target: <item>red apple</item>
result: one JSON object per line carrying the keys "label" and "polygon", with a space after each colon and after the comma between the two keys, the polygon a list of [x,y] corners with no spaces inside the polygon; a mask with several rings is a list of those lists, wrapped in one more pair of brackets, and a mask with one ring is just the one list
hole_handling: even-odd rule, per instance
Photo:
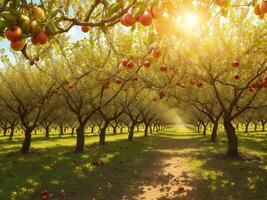
{"label": "red apple", "polygon": [[23,33],[22,29],[18,26],[14,26],[16,27],[8,28],[6,29],[5,33],[5,37],[9,40],[13,42],[22,38]]}
{"label": "red apple", "polygon": [[121,62],[121,64],[125,67],[127,67],[127,65],[129,61],[128,59],[123,59]]}
{"label": "red apple", "polygon": [[117,79],[116,78],[115,83],[119,85],[120,84],[123,82],[119,79]]}
{"label": "red apple", "polygon": [[10,47],[15,51],[20,51],[24,48],[25,44],[25,41],[22,39],[18,39],[20,40],[13,41],[10,43]]}
{"label": "red apple", "polygon": [[163,65],[160,66],[160,71],[163,72],[167,72],[167,67]]}
{"label": "red apple", "polygon": [[235,76],[234,74],[234,79],[237,80],[241,79],[240,78],[240,76],[236,74]]}
{"label": "red apple", "polygon": [[189,82],[191,85],[195,85],[196,82],[195,81],[190,79]]}
{"label": "red apple", "polygon": [[197,84],[198,89],[199,88],[203,87],[203,83],[199,82]]}
{"label": "red apple", "polygon": [[179,192],[184,192],[185,188],[183,186],[179,186],[178,189]]}
{"label": "red apple", "polygon": [[149,66],[150,68],[151,62],[152,61],[147,60],[144,62],[144,67],[148,68]]}
{"label": "red apple", "polygon": [[216,4],[222,7],[223,7],[227,6],[228,2],[227,1],[229,0],[215,0]]}
{"label": "red apple", "polygon": [[36,40],[39,42],[37,43],[44,44],[48,41],[48,38],[49,40],[47,33],[44,31],[39,32],[36,36]]}
{"label": "red apple", "polygon": [[160,49],[154,48],[153,48],[151,53],[153,57],[157,58],[158,60],[161,56],[161,54],[159,50]]}
{"label": "red apple", "polygon": [[128,61],[127,65],[127,69],[132,69],[134,66],[134,62],[130,60],[131,61]]}
{"label": "red apple", "polygon": [[148,11],[148,10],[144,12],[139,18],[140,23],[144,26],[148,26],[152,24],[153,18],[151,11]]}
{"label": "red apple", "polygon": [[69,84],[68,87],[70,90],[74,90],[75,86],[73,84]]}
{"label": "red apple", "polygon": [[132,80],[136,82],[137,80],[138,82],[138,77],[133,77]]}
{"label": "red apple", "polygon": [[265,0],[263,0],[260,5],[259,8],[259,9],[262,14],[267,13],[267,1]]}
{"label": "red apple", "polygon": [[259,15],[257,16],[262,15],[262,12],[260,10],[260,6],[257,2],[254,6],[254,10],[253,10],[255,15]]}
{"label": "red apple", "polygon": [[87,25],[81,27],[82,32],[86,33],[89,32],[90,27]]}
{"label": "red apple", "polygon": [[131,26],[135,24],[136,20],[132,13],[125,13],[127,14],[123,15],[122,22],[123,20],[123,25],[127,27]]}
{"label": "red apple", "polygon": [[234,60],[232,63],[232,67],[236,68],[240,66],[240,62],[238,60]]}
{"label": "red apple", "polygon": [[38,45],[39,43],[36,37],[32,37],[31,40],[32,44],[34,45]]}
{"label": "red apple", "polygon": [[31,66],[35,64],[35,62],[36,61],[32,60],[30,61],[29,62],[29,63]]}

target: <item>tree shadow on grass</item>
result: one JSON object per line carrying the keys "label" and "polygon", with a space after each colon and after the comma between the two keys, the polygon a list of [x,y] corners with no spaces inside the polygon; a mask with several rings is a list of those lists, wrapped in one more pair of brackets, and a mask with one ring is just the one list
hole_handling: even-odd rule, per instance
{"label": "tree shadow on grass", "polygon": [[[0,199],[11,199],[12,195],[16,199],[34,199],[39,199],[42,190],[48,190],[49,194],[52,195],[49,199],[57,199],[64,198],[60,194],[61,189],[65,191],[66,195],[64,199],[78,200],[89,199],[110,199],[114,200],[123,198],[130,199],[143,191],[135,187],[135,183],[143,183],[147,181],[151,181],[151,174],[160,172],[161,168],[161,160],[168,157],[168,154],[161,152],[155,152],[156,148],[165,149],[164,143],[172,145],[173,149],[176,145],[176,140],[157,136],[152,136],[148,138],[136,138],[133,142],[121,141],[110,142],[106,145],[101,147],[97,145],[86,147],[86,151],[81,154],[71,153],[72,147],[58,147],[39,150],[34,151],[28,155],[22,157],[18,153],[8,154],[1,159],[1,170],[0,179],[5,181],[1,183],[3,189],[0,192]],[[179,148],[186,148],[188,144],[183,141]],[[17,159],[19,163],[14,163]]]}
{"label": "tree shadow on grass", "polygon": [[[266,170],[261,169],[256,163],[252,163],[239,160],[228,160],[218,154],[226,146],[220,143],[216,144],[206,143],[201,142],[197,136],[190,139],[180,138],[171,138],[164,135],[157,135],[148,137],[136,138],[132,143],[124,140],[111,142],[101,147],[97,145],[87,146],[85,152],[81,154],[72,153],[72,147],[58,147],[36,150],[28,155],[22,157],[16,153],[5,155],[0,162],[0,180],[5,180],[0,182],[0,199],[11,199],[12,195],[14,199],[25,200],[36,200],[40,199],[42,190],[48,190],[50,200],[64,199],[71,200],[86,200],[90,199],[105,200],[138,199],[144,192],[141,185],[150,185],[153,187],[163,186],[168,184],[173,175],[169,174],[162,174],[162,170],[166,167],[164,160],[169,160],[175,158],[184,159],[189,163],[184,163],[187,170],[195,171],[196,176],[188,177],[188,173],[183,173],[178,177],[184,180],[183,184],[191,186],[191,189],[182,194],[176,190],[174,197],[168,197],[168,191],[163,199],[213,200],[266,199]],[[14,164],[14,160],[20,161]]]}
{"label": "tree shadow on grass", "polygon": [[[230,159],[225,156],[221,154],[215,153],[211,151],[207,151],[207,147],[205,146],[201,150],[182,155],[182,157],[189,158],[193,161],[194,160],[199,160],[203,161],[200,166],[198,166],[197,172],[198,176],[188,180],[186,185],[190,185],[192,189],[186,192],[186,195],[178,199],[193,199],[206,200],[210,199],[223,200],[248,200],[252,199],[263,200],[267,199],[267,187],[266,183],[267,179],[267,171],[261,168],[257,162],[252,162],[241,159]],[[264,161],[266,164],[266,157],[264,157]]]}

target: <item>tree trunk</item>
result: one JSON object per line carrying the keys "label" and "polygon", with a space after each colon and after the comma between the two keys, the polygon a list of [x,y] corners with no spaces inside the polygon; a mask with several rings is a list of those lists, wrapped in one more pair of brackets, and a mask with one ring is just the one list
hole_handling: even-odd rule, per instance
{"label": "tree trunk", "polygon": [[50,135],[50,131],[49,126],[46,126],[45,129],[45,139],[49,139]]}
{"label": "tree trunk", "polygon": [[254,130],[256,133],[257,129],[257,125],[259,124],[255,123],[254,124]]}
{"label": "tree trunk", "polygon": [[248,129],[250,122],[249,122],[245,124],[245,133],[248,133]]}
{"label": "tree trunk", "polygon": [[75,152],[76,152],[80,153],[84,151],[84,125],[82,124],[80,124],[78,128],[76,130],[77,135],[76,140],[76,147]]}
{"label": "tree trunk", "polygon": [[144,136],[147,137],[148,135],[148,129],[149,125],[147,124],[145,124],[144,132]]}
{"label": "tree trunk", "polygon": [[137,124],[133,123],[132,123],[130,127],[128,138],[129,141],[133,141],[134,131],[135,125]]}
{"label": "tree trunk", "polygon": [[3,127],[3,135],[6,136],[7,134],[7,130],[9,129],[5,127],[4,129]]}
{"label": "tree trunk", "polygon": [[116,124],[113,128],[113,134],[117,134],[117,126]]}
{"label": "tree trunk", "polygon": [[64,135],[64,127],[62,126],[60,126],[60,132],[59,136],[62,137],[60,136]]}
{"label": "tree trunk", "polygon": [[15,125],[11,125],[10,129],[10,133],[9,140],[12,141],[14,134],[15,129]]}
{"label": "tree trunk", "polygon": [[137,126],[137,132],[141,131],[140,130],[139,126]]}
{"label": "tree trunk", "polygon": [[206,133],[207,125],[203,124],[203,136],[206,136]]}
{"label": "tree trunk", "polygon": [[75,128],[73,127],[71,127],[71,132],[72,138],[74,136]]}
{"label": "tree trunk", "polygon": [[211,140],[209,141],[213,142],[216,142],[217,140],[217,135],[218,125],[218,121],[215,121],[213,124],[212,132],[211,136]]}
{"label": "tree trunk", "polygon": [[105,122],[103,127],[101,128],[99,138],[99,143],[100,145],[104,145],[105,143],[106,130],[107,130],[109,123],[110,122]]}
{"label": "tree trunk", "polygon": [[25,132],[24,130],[24,135],[25,135],[21,150],[19,151],[23,154],[27,154],[29,152],[31,143],[31,134],[34,128],[32,127],[28,128],[26,128]]}
{"label": "tree trunk", "polygon": [[265,132],[265,126],[266,122],[261,122],[262,124],[262,132]]}
{"label": "tree trunk", "polygon": [[94,126],[92,126],[91,129],[91,133],[94,133]]}
{"label": "tree trunk", "polygon": [[120,133],[123,133],[123,128],[121,127],[120,129]]}
{"label": "tree trunk", "polygon": [[200,125],[197,125],[197,132],[200,133]]}
{"label": "tree trunk", "polygon": [[231,122],[232,121],[226,118],[224,120],[224,128],[225,128],[228,140],[228,150],[227,155],[231,157],[237,157],[239,156],[238,147],[238,139],[235,132],[235,128],[233,126]]}

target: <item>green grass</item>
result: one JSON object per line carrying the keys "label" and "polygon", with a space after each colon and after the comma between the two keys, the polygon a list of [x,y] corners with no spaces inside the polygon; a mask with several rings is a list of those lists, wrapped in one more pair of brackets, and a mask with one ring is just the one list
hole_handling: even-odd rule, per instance
{"label": "green grass", "polygon": [[[50,140],[43,140],[41,135],[33,136],[32,147],[32,152],[24,156],[17,153],[21,145],[21,137],[17,136],[13,142],[9,142],[6,138],[0,136],[0,200],[14,199],[19,200],[38,200],[42,190],[49,190],[50,199],[97,199],[110,199],[114,200],[123,198],[130,199],[143,192],[135,186],[142,184],[146,178],[146,174],[162,170],[161,161],[169,156],[169,151],[180,153],[171,155],[183,159],[182,167],[195,175],[183,183],[192,187],[186,194],[178,199],[214,199],[218,200],[239,199],[267,199],[267,133],[252,133],[248,135],[240,134],[240,150],[261,158],[260,162],[252,160],[232,160],[224,157],[227,141],[222,133],[217,144],[210,143],[201,135],[183,130],[170,129],[164,133],[151,135],[147,138],[142,137],[144,133],[136,133],[137,138],[132,142],[127,141],[127,134],[107,135],[108,144],[101,147],[91,144],[98,141],[98,136],[87,134],[86,139],[86,148],[83,154],[72,153],[76,140],[69,135],[60,138],[54,133]],[[147,182],[162,185],[166,183],[147,178]],[[103,161],[104,165],[96,166],[92,163],[99,160]],[[60,194],[61,189],[67,194],[64,198]],[[18,164],[14,164],[15,160],[19,160]]]}

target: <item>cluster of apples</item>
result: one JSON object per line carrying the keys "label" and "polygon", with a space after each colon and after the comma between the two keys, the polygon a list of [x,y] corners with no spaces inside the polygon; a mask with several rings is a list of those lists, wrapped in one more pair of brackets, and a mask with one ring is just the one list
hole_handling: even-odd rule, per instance
{"label": "cluster of apples", "polygon": [[[152,61],[151,57],[156,58],[154,59],[159,59],[161,57],[161,53],[159,49],[157,48],[152,48],[151,55],[149,56],[152,56],[148,58],[144,61],[143,65],[145,68],[149,68],[151,65],[152,63],[151,59]],[[123,60],[122,58],[121,65],[124,67],[128,69],[133,69],[135,65],[134,61],[132,59],[124,58]],[[167,70],[167,67],[163,67],[165,68],[162,68],[164,72]],[[162,71],[161,69],[160,71]]]}
{"label": "cluster of apples", "polygon": [[203,83],[192,79],[189,79],[188,81],[191,85],[195,86],[194,85],[198,88],[202,88],[203,87]]}
{"label": "cluster of apples", "polygon": [[150,26],[152,24],[153,20],[153,15],[152,11],[148,10],[144,11],[141,15],[136,18],[133,13],[129,12],[123,15],[121,19],[121,23],[125,26],[128,27],[132,26],[138,21],[144,26]]}
{"label": "cluster of apples", "polygon": [[[238,60],[234,60],[231,65],[232,65],[233,68],[238,68],[240,66],[240,62]],[[239,80],[240,78],[241,77],[237,74],[236,74],[232,77],[236,80]]]}
{"label": "cluster of apples", "polygon": [[177,88],[178,87],[185,88],[185,85],[181,83],[178,81],[176,83]]}
{"label": "cluster of apples", "polygon": [[135,64],[134,64],[133,60],[129,59],[123,59],[121,62],[122,66],[127,67],[125,68],[130,69],[134,68]]}
{"label": "cluster of apples", "polygon": [[158,94],[160,99],[164,99],[162,98],[166,97],[166,95],[164,91],[159,91]]}
{"label": "cluster of apples", "polygon": [[254,14],[258,16],[259,16],[260,19],[263,19],[265,14],[266,12],[267,14],[267,1],[265,0],[264,0],[259,4],[260,3],[255,3],[254,8]]}
{"label": "cluster of apples", "polygon": [[47,200],[48,193],[47,190],[43,190],[45,191],[41,191],[41,194],[42,200]]}
{"label": "cluster of apples", "polygon": [[21,51],[25,46],[25,38],[29,37],[30,36],[31,37],[31,41],[33,45],[43,44],[47,43],[47,42],[49,38],[49,30],[41,26],[39,22],[40,22],[44,21],[46,17],[45,13],[43,9],[37,6],[31,6],[29,10],[29,17],[25,14],[21,14],[15,26],[7,27],[5,31],[5,36],[11,43],[10,42],[10,47],[15,51]]}
{"label": "cluster of apples", "polygon": [[267,88],[267,77],[265,77],[262,81],[261,79],[256,81],[250,85],[249,90],[250,92],[254,92],[262,88]]}

